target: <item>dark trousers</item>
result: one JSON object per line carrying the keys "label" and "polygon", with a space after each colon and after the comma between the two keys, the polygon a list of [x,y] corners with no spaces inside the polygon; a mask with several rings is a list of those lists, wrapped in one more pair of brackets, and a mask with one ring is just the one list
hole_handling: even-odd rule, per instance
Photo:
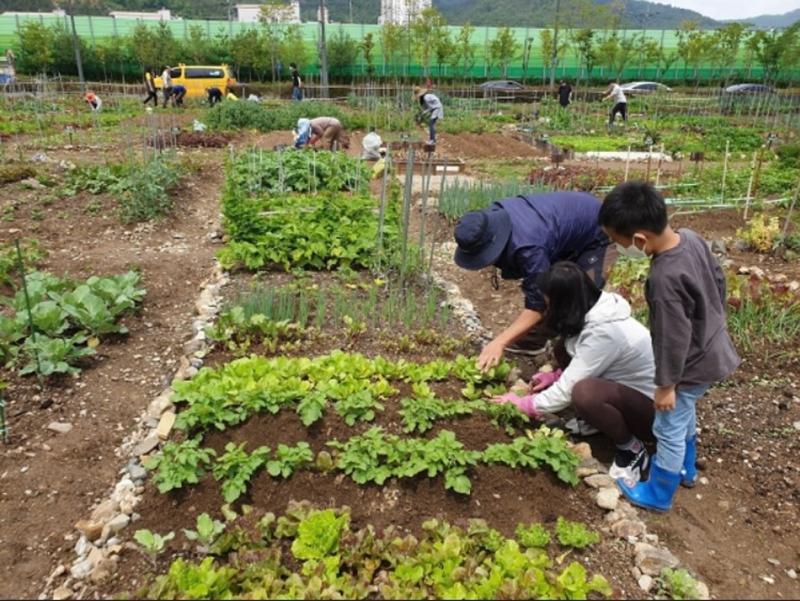
{"label": "dark trousers", "polygon": [[165,108],[168,106],[170,97],[172,94],[172,87],[168,87],[163,89],[163,107]]}
{"label": "dark trousers", "polygon": [[183,99],[186,95],[186,92],[180,92],[178,93],[173,95],[173,106],[178,107],[183,107]]}
{"label": "dark trousers", "polygon": [[644,441],[654,441],[655,437],[652,430],[655,417],[653,401],[641,392],[616,382],[595,378],[580,380],[572,389],[572,400],[575,410],[582,419],[605,434],[618,446],[628,443],[634,435]]}
{"label": "dark trousers", "polygon": [[[588,378],[578,382],[572,389],[572,403],[579,417],[609,437],[616,446],[627,444],[633,436],[644,441],[654,442],[653,427],[655,412],[652,399],[632,388],[615,382],[598,378]],[[563,370],[569,366],[572,357],[567,353],[563,338],[555,344],[553,352],[558,367]]]}
{"label": "dark trousers", "polygon": [[609,123],[612,124],[614,123],[616,115],[619,114],[621,115],[624,122],[628,121],[627,120],[627,102],[621,102],[614,105],[610,115],[610,119]]}
{"label": "dark trousers", "polygon": [[207,99],[208,97],[208,104],[213,107],[215,104],[221,102],[222,98],[222,93],[219,89],[215,88],[208,92]]}
{"label": "dark trousers", "polygon": [[[578,265],[589,275],[597,286],[602,289],[605,285],[608,276],[618,256],[617,247],[606,238],[602,244],[586,250],[573,260]],[[515,345],[522,348],[531,349],[541,349],[552,336],[542,321],[521,338],[516,341]]]}
{"label": "dark trousers", "polygon": [[147,97],[143,102],[143,104],[147,105],[150,100],[153,100],[155,106],[157,107],[158,103],[157,98],[157,93],[154,91],[148,91],[147,93]]}

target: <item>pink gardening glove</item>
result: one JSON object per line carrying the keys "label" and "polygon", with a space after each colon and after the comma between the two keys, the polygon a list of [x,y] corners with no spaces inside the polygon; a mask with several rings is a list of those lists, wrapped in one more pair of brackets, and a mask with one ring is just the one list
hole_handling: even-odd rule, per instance
{"label": "pink gardening glove", "polygon": [[539,392],[551,386],[560,378],[563,372],[559,369],[552,372],[537,372],[532,378],[528,388],[528,392],[531,393]]}
{"label": "pink gardening glove", "polygon": [[538,419],[539,414],[535,407],[535,395],[531,395],[520,397],[512,393],[505,393],[507,394],[491,398],[492,402],[502,404],[510,402],[517,406],[521,411],[530,417]]}

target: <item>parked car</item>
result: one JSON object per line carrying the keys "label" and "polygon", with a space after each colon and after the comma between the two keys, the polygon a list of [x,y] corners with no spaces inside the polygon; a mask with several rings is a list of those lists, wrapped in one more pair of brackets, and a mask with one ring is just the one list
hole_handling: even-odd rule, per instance
{"label": "parked car", "polygon": [[631,82],[621,85],[621,87],[625,93],[633,95],[640,94],[665,93],[672,92],[672,89],[665,85],[657,82],[641,81],[637,82]]}
{"label": "parked car", "polygon": [[484,83],[479,86],[485,90],[526,90],[525,86],[515,81],[509,80],[498,80],[496,81],[489,81]]}
{"label": "parked car", "polygon": [[738,84],[727,87],[724,91],[725,94],[738,94],[740,95],[745,94],[749,95],[751,94],[755,95],[760,94],[771,94],[775,92],[770,86],[762,84],[746,83],[742,84]]}
{"label": "parked car", "polygon": [[744,84],[738,84],[726,87],[719,97],[719,101],[720,107],[724,110],[745,109],[749,109],[765,103],[770,103],[778,98],[774,90],[770,86],[762,84],[746,83]]}
{"label": "parked car", "polygon": [[[187,87],[187,98],[203,98],[206,94],[204,90],[208,87],[217,87],[225,94],[231,87],[237,84],[230,68],[226,64],[215,66],[189,66],[181,64],[177,67],[173,67],[171,73],[173,85],[182,85]],[[163,80],[159,74],[154,81],[156,88],[161,89]]]}

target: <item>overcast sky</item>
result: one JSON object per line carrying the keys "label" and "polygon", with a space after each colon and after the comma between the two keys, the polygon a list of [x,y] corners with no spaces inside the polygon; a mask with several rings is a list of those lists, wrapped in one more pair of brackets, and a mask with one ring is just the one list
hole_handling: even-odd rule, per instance
{"label": "overcast sky", "polygon": [[800,0],[760,0],[756,2],[752,0],[656,0],[664,4],[668,4],[678,7],[691,9],[716,19],[737,19],[769,14],[782,14],[800,7]]}

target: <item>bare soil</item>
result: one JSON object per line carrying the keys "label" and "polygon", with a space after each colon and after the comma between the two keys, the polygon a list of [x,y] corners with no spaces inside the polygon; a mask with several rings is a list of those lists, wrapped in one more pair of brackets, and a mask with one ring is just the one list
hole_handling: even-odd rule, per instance
{"label": "bare soil", "polygon": [[[53,380],[41,394],[32,379],[21,380],[6,370],[0,372],[0,378],[10,384],[4,395],[11,428],[10,444],[0,447],[0,598],[37,598],[45,580],[57,563],[71,563],[75,541],[73,523],[88,516],[91,505],[108,492],[125,460],[113,454],[151,399],[163,389],[176,366],[183,339],[190,330],[192,310],[199,285],[210,273],[216,248],[205,238],[219,218],[219,191],[222,181],[219,156],[196,154],[203,171],[190,175],[175,198],[177,207],[173,217],[152,224],[121,226],[111,197],[82,195],[45,205],[40,201],[48,191],[29,191],[18,185],[5,186],[3,206],[17,205],[13,219],[0,225],[0,242],[10,242],[14,237],[38,239],[51,254],[41,267],[59,276],[77,278],[111,275],[137,269],[148,292],[141,312],[125,319],[131,335],[102,343],[79,377]],[[53,420],[72,423],[72,431],[62,435],[45,428]],[[91,158],[86,155],[63,153],[76,163]],[[98,208],[86,211],[89,204]]]}
{"label": "bare soil", "polygon": [[[178,207],[172,218],[143,226],[120,226],[111,197],[82,195],[45,204],[46,190],[29,190],[16,183],[2,186],[1,215],[13,204],[13,218],[0,222],[0,242],[35,237],[51,252],[41,267],[56,274],[82,278],[139,269],[148,292],[142,311],[125,319],[130,336],[103,342],[78,378],[54,380],[44,392],[4,369],[0,377],[5,382],[12,441],[0,450],[0,598],[35,598],[56,564],[69,565],[74,557],[74,522],[87,516],[91,506],[108,492],[127,460],[114,453],[152,398],[166,387],[189,329],[198,286],[209,274],[217,247],[205,235],[217,228],[225,149],[185,151],[198,166],[175,197]],[[798,434],[793,424],[800,421],[798,340],[779,348],[756,347],[730,381],[712,390],[699,406],[701,476],[709,482],[678,493],[673,511],[665,515],[645,514],[650,526],[693,572],[708,583],[716,598],[797,598],[799,585],[785,571],[800,568],[800,472]],[[546,473],[529,474],[497,468],[480,468],[473,473],[473,494],[467,499],[445,491],[441,479],[402,482],[381,490],[314,473],[300,473],[285,483],[260,475],[247,500],[279,513],[290,499],[308,498],[321,505],[351,505],[357,525],[398,523],[413,531],[426,515],[483,517],[507,535],[520,520],[552,521],[557,513],[598,525],[601,515],[581,488],[569,490]],[[219,513],[218,483],[206,481],[177,495],[159,495],[148,482],[145,502],[139,506],[143,526],[166,532],[190,526],[199,512]],[[442,274],[457,283],[495,335],[509,323],[523,304],[517,283],[501,281],[499,291],[491,288],[489,271],[464,272],[442,259]],[[443,136],[438,151],[470,160],[500,158],[537,158],[533,148],[497,134]],[[213,438],[214,445],[246,437],[267,446],[308,436],[296,416],[288,412],[272,419],[260,418]],[[630,575],[631,562],[620,544],[606,539],[581,560],[613,581],[617,598],[642,596]],[[676,217],[675,224],[692,228],[709,238],[733,238],[743,221],[736,211]],[[119,575],[93,594],[110,596],[135,589],[150,564],[136,551],[124,549]],[[797,264],[733,249],[727,245],[734,267],[758,265],[769,274],[785,274],[796,280],[800,272]],[[102,154],[57,149],[46,153],[55,160],[100,162],[127,155],[127,140],[112,141]],[[487,442],[486,426],[475,417],[454,425],[462,438],[477,447]],[[236,135],[234,144],[292,144],[290,131],[264,135]],[[333,414],[312,431],[315,449],[327,438],[337,436],[341,425]],[[588,440],[601,460],[610,457],[609,443],[598,435]],[[75,428],[62,435],[45,429],[51,421],[69,421]],[[452,225],[441,219],[438,232],[441,242],[452,240]],[[187,128],[195,115],[188,110],[174,119]],[[349,155],[361,153],[361,138],[355,133]],[[624,171],[624,163],[600,164],[600,168]],[[533,372],[534,363],[522,362],[526,376]],[[171,553],[188,552],[173,540]],[[134,122],[147,125],[145,114]],[[16,136],[17,144],[31,137]]]}

